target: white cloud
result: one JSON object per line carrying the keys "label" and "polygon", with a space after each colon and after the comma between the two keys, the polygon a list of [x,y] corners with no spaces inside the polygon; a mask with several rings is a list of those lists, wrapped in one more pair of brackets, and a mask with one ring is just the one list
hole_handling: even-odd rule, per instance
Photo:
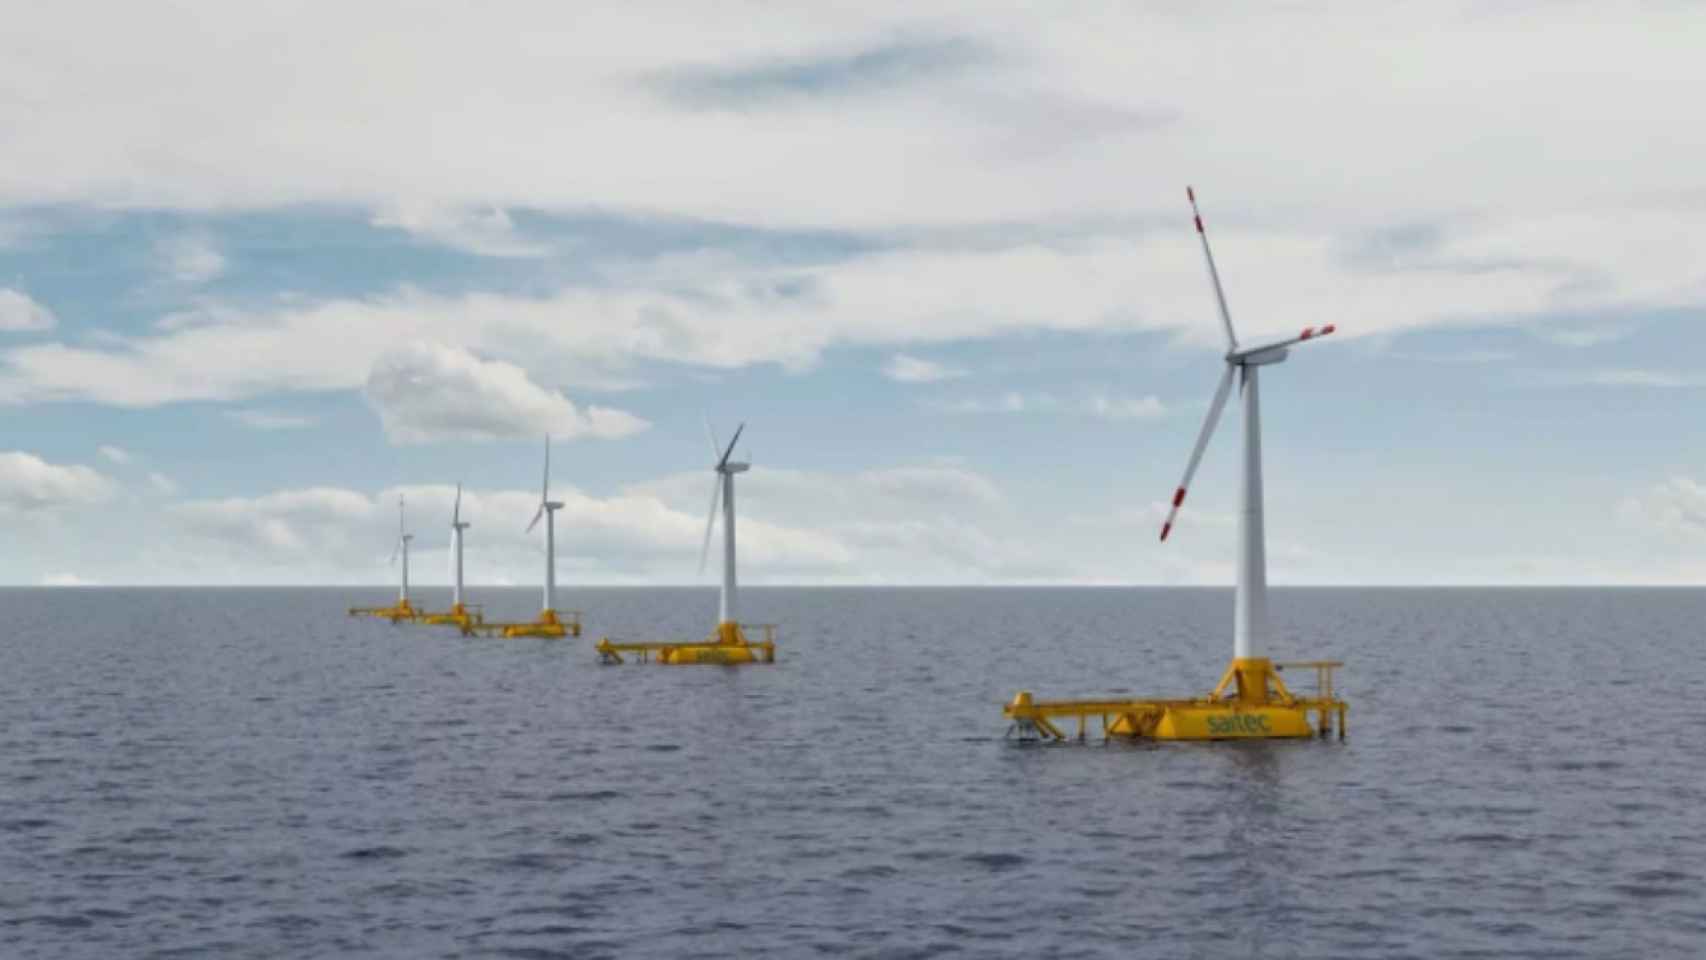
{"label": "white cloud", "polygon": [[49,587],[91,587],[100,585],[97,581],[89,580],[72,573],[53,573],[43,575],[38,582],[40,586]]}
{"label": "white cloud", "polygon": [[[588,11],[535,2],[495,11],[455,10],[400,31],[393,6],[310,5],[292,13],[250,13],[206,0],[159,13],[67,2],[9,22],[0,86],[18,92],[0,121],[35,134],[12,149],[0,196],[24,202],[139,201],[201,206],[308,202],[470,208],[528,203],[664,210],[702,217],[814,223],[995,222],[1158,207],[1131,184],[1184,183],[1192,174],[1232,195],[1266,196],[1273,212],[1350,217],[1488,203],[1526,208],[1636,184],[1656,192],[1687,188],[1702,159],[1701,134],[1686,124],[1654,125],[1648,105],[1698,85],[1702,23],[1686,3],[1491,8],[1474,2],[1378,11],[1352,2],[1270,7],[1244,16],[1113,3],[1063,19],[1042,8],[882,2],[838,10],[634,3]],[[806,83],[814,64],[833,69],[927,32],[981,53],[862,86],[834,74]],[[695,104],[661,95],[652,77],[684,71],[712,72],[737,94],[743,76],[787,84],[778,63],[797,71],[789,95]],[[313,51],[316,71],[305,78],[278,50]],[[82,28],[98,13],[113,28],[91,37]],[[1132,83],[1133,57],[1143,60],[1143,83]],[[1226,149],[1228,136],[1262,150]],[[263,125],[252,104],[270,104]],[[1175,116],[1167,125],[1132,119]]]}
{"label": "white cloud", "polygon": [[[742,582],[893,582],[990,583],[1013,579],[1032,582],[1080,580],[1107,556],[1103,549],[1058,550],[1025,533],[1024,517],[989,477],[961,466],[926,464],[879,468],[845,475],[763,467],[742,475],[739,484],[740,559]],[[396,497],[406,495],[410,531],[415,533],[413,573],[421,583],[444,583],[452,485],[390,487],[372,494],[336,487],[284,490],[260,496],[186,502],[163,511],[174,536],[210,577],[279,582],[372,582],[396,577],[385,561],[396,535]],[[716,552],[704,576],[696,571],[712,474],[707,470],[674,475],[598,497],[568,485],[552,491],[566,506],[557,513],[557,543],[565,582],[715,582]],[[467,544],[469,577],[476,583],[536,583],[540,572],[539,534],[523,531],[537,504],[537,490],[464,490],[463,516],[475,524]]]}
{"label": "white cloud", "polygon": [[172,281],[188,286],[199,286],[221,275],[226,270],[227,260],[210,238],[202,234],[190,233],[162,241],[156,246],[156,254],[163,270]]}
{"label": "white cloud", "polygon": [[57,325],[57,318],[50,310],[20,291],[6,287],[0,287],[0,331],[18,332],[47,330]]}
{"label": "white cloud", "polygon": [[[454,490],[452,486],[413,486],[383,490],[373,497],[345,488],[323,487],[281,491],[257,497],[188,502],[169,509],[175,526],[221,556],[246,565],[294,569],[307,578],[376,579],[395,539],[397,495],[405,495],[417,554],[442,553]],[[704,519],[672,508],[655,496],[633,491],[599,498],[565,485],[552,491],[566,506],[556,513],[558,556],[608,580],[656,576],[679,582],[693,579]],[[538,491],[465,489],[461,511],[476,527],[468,542],[472,578],[481,583],[503,578],[525,583],[538,581],[540,534],[523,531],[538,502]],[[826,534],[742,515],[740,529],[743,569],[820,571],[848,564],[847,548]],[[424,582],[441,577],[442,563],[416,563]]]}
{"label": "white cloud", "polygon": [[372,218],[373,226],[397,229],[457,249],[483,256],[506,258],[543,257],[551,251],[548,245],[520,237],[509,214],[501,208],[490,208],[484,211],[419,206],[395,207]]}
{"label": "white cloud", "polygon": [[260,409],[247,408],[224,411],[224,415],[231,420],[253,429],[271,431],[301,429],[312,426],[318,421],[310,416]]}
{"label": "white cloud", "polygon": [[100,503],[111,499],[116,493],[116,487],[107,477],[88,467],[77,465],[55,465],[25,451],[0,452],[0,507],[25,511]]}
{"label": "white cloud", "polygon": [[885,365],[883,369],[884,375],[894,381],[905,383],[927,383],[961,378],[967,375],[966,370],[905,354],[895,354]]}
{"label": "white cloud", "polygon": [[475,441],[539,437],[546,434],[565,439],[586,437],[617,438],[640,432],[650,426],[646,421],[622,410],[596,406],[578,407],[563,395],[534,383],[523,369],[507,362],[482,360],[464,349],[423,342],[384,355],[375,364],[366,383],[366,397],[379,413],[387,435],[394,443],[415,444],[454,440]]}
{"label": "white cloud", "polygon": [[[396,31],[394,12],[327,7],[256,19],[209,1],[157,16],[100,14],[110,34],[84,37],[88,12],[58,5],[12,23],[0,46],[0,84],[26,112],[0,121],[33,132],[0,170],[0,200],[261,209],[319,202],[379,211],[374,220],[466,249],[512,256],[537,252],[508,219],[509,208],[876,231],[920,246],[819,268],[752,267],[698,254],[593,291],[563,287],[542,295],[435,297],[404,290],[370,299],[208,315],[209,327],[100,347],[52,345],[6,353],[0,400],[85,399],[132,406],[357,386],[389,345],[421,338],[461,345],[561,384],[575,371],[652,358],[723,368],[770,362],[801,366],[836,344],[906,346],[1037,330],[1165,329],[1210,346],[1217,335],[1179,187],[1199,183],[1241,334],[1254,338],[1333,320],[1350,336],[1435,325],[1527,322],[1549,312],[1699,306],[1706,289],[1691,243],[1706,205],[1695,172],[1706,164],[1706,128],[1653,122],[1641,109],[1700,83],[1704,23],[1679,6],[1560,7],[1525,16],[1471,4],[1378,13],[1354,2],[1275,8],[1240,17],[1112,4],[1064,21],[1039,10],[873,3],[834,13],[761,9],[765,31],[745,31],[740,13],[634,4],[588,12],[541,5],[503,15],[452,10],[427,29]],[[708,77],[713,102],[670,96],[658,77]],[[314,49],[317,71],[306,79],[275,56],[277,49]],[[1369,238],[1396,222],[1428,227],[1409,247]],[[276,364],[197,365],[210,355],[266,356]],[[756,294],[781,282],[809,291],[798,298]],[[1144,83],[1129,82],[1133,51],[1142,51]],[[185,87],[184,68],[222,83]],[[273,104],[259,136],[252,104]],[[1203,50],[1227,67],[1204,78]],[[952,239],[983,224],[983,243]],[[859,65],[888,64],[874,83]],[[228,42],[192,44],[212,30]],[[380,52],[362,38],[391,37]]]}
{"label": "white cloud", "polygon": [[1634,521],[1683,541],[1706,541],[1706,487],[1689,477],[1676,476],[1654,486],[1643,494],[1625,499],[1619,505],[1619,514],[1626,520]]}
{"label": "white cloud", "polygon": [[160,495],[169,496],[175,495],[179,489],[177,483],[168,476],[158,471],[148,474],[148,481],[152,489]]}
{"label": "white cloud", "polygon": [[[245,551],[255,550],[254,560],[276,563],[283,559],[312,558],[316,544],[332,555],[346,549],[375,519],[380,506],[362,494],[340,488],[318,487],[283,491],[252,498],[239,497],[188,502],[171,507],[170,514],[187,534]],[[390,546],[390,539],[374,539],[374,545]]]}
{"label": "white cloud", "polygon": [[1098,391],[1065,397],[1045,391],[1008,391],[996,396],[967,398],[936,404],[936,408],[946,412],[960,414],[1061,414],[1087,416],[1112,421],[1154,419],[1167,414],[1167,407],[1156,396],[1128,397]]}
{"label": "white cloud", "polygon": [[[903,248],[835,263],[796,267],[709,254],[667,258],[629,270],[596,287],[565,287],[540,297],[472,293],[446,297],[406,288],[370,298],[242,309],[210,303],[176,319],[171,328],[84,345],[45,343],[0,352],[0,403],[75,399],[137,408],[187,400],[231,400],[282,391],[342,390],[362,386],[375,364],[402,343],[439,342],[524,367],[530,375],[564,383],[601,381],[639,361],[661,361],[724,369],[769,363],[804,369],[834,346],[917,345],[1039,332],[1168,331],[1207,348],[1218,337],[1209,290],[1187,229],[1097,234],[1057,248],[1029,243],[992,249]],[[1655,307],[1687,300],[1678,279],[1690,275],[1686,264],[1633,264],[1625,284],[1578,289],[1568,271],[1550,262],[1384,273],[1344,267],[1331,237],[1260,228],[1221,231],[1221,268],[1233,301],[1263,304],[1238,323],[1244,340],[1287,334],[1327,318],[1340,322],[1340,337],[1394,332],[1431,325],[1503,322],[1553,311],[1635,304]],[[1604,237],[1585,228],[1545,236],[1586,244],[1578,253],[1591,258]],[[208,364],[209,356],[265,356],[265,364]],[[1460,241],[1468,247],[1486,240],[1472,229]]]}
{"label": "white cloud", "polygon": [[[1054,545],[1042,546],[1026,531],[1023,517],[993,480],[981,473],[961,466],[933,465],[887,467],[842,474],[759,466],[739,480],[741,543],[745,545],[748,515],[792,529],[811,530],[838,543],[843,560],[814,569],[793,571],[773,566],[759,570],[760,578],[849,583],[933,583],[1064,582],[1095,576],[1086,558],[1105,556],[1098,550],[1057,550]],[[627,493],[661,499],[686,515],[698,514],[697,529],[701,537],[712,474],[708,471],[681,474],[629,488]]]}
{"label": "white cloud", "polygon": [[132,458],[130,453],[123,449],[113,445],[102,445],[97,448],[97,452],[104,458],[113,463],[122,465],[130,462]]}

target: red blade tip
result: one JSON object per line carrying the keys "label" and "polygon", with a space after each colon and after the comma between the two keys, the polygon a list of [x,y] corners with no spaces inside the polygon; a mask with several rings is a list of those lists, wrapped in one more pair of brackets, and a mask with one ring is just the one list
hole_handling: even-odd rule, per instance
{"label": "red blade tip", "polygon": [[1164,525],[1160,535],[1160,540],[1165,541],[1169,535],[1172,524],[1169,522]]}
{"label": "red blade tip", "polygon": [[1173,506],[1176,508],[1181,505],[1186,495],[1186,489],[1183,487],[1179,487],[1176,491],[1173,501]]}
{"label": "red blade tip", "polygon": [[1336,326],[1332,324],[1328,324],[1320,331],[1321,335],[1325,335],[1333,333],[1336,329]]}

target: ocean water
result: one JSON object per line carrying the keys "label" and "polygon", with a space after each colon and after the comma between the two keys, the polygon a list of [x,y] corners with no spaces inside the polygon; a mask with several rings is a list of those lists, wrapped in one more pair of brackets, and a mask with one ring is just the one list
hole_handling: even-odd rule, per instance
{"label": "ocean water", "polygon": [[[1351,722],[1345,742],[1193,745],[1028,745],[1006,740],[1000,705],[1021,687],[1043,697],[1204,692],[1229,658],[1229,590],[746,590],[747,620],[781,622],[779,662],[767,668],[600,666],[590,647],[600,633],[657,638],[702,635],[715,617],[712,590],[565,590],[565,603],[587,611],[588,637],[568,641],[465,639],[453,631],[345,618],[348,604],[385,602],[383,590],[0,590],[0,957],[1694,957],[1706,953],[1705,590],[1278,590],[1273,598],[1274,658],[1340,657]],[[481,591],[493,615],[532,613],[535,592]]]}

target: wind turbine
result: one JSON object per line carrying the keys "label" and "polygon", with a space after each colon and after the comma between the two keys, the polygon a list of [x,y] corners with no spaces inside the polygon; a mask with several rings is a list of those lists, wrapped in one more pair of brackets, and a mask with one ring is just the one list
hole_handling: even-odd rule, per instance
{"label": "wind turbine", "polygon": [[554,513],[565,505],[561,502],[553,501],[549,498],[550,438],[547,434],[545,441],[545,456],[541,500],[538,510],[526,530],[529,534],[543,517],[546,521],[545,530],[545,575],[543,591],[543,608],[540,621],[554,623],[556,619],[554,596],[555,581],[554,560]]}
{"label": "wind turbine", "polygon": [[[1238,343],[1193,190],[1186,188],[1227,342],[1222,374],[1159,537],[1165,542],[1171,532],[1192,480],[1225,407],[1235,373],[1240,382],[1244,434],[1233,660],[1207,698],[1036,700],[1028,690],[1019,690],[1003,711],[1022,735],[1064,740],[1069,736],[1057,723],[1077,718],[1079,740],[1084,738],[1088,724],[1099,717],[1104,736],[1182,740],[1298,738],[1328,734],[1336,714],[1340,739],[1344,738],[1347,704],[1333,693],[1333,671],[1343,663],[1327,659],[1276,665],[1260,652],[1266,637],[1267,609],[1258,381],[1260,368],[1284,361],[1293,345],[1333,333],[1335,326],[1307,327],[1297,336],[1246,348]],[[1316,670],[1316,690],[1313,696],[1292,693],[1277,672],[1287,667]],[[1314,730],[1308,718],[1315,712]]]}
{"label": "wind turbine", "polygon": [[713,457],[713,487],[699,567],[704,572],[720,503],[723,515],[724,539],[722,578],[718,627],[714,636],[702,642],[614,642],[606,636],[595,647],[604,663],[624,663],[624,654],[643,662],[653,660],[661,664],[703,664],[728,665],[774,663],[776,624],[749,625],[762,632],[762,640],[749,642],[739,621],[737,596],[734,476],[750,469],[750,462],[733,461],[732,454],[744,430],[744,422],[739,426],[727,446],[720,445],[707,418],[705,425]]}
{"label": "wind turbine", "polygon": [[750,470],[750,463],[732,461],[731,456],[744,428],[744,423],[740,424],[727,447],[721,447],[707,419],[706,428],[714,459],[713,469],[715,476],[699,568],[703,574],[720,501],[724,520],[724,549],[718,631],[718,642],[731,644],[743,642],[738,620],[737,604],[734,475]]}
{"label": "wind turbine", "polygon": [[463,614],[464,574],[463,552],[464,532],[471,524],[460,520],[460,502],[462,495],[462,485],[458,483],[453,507],[452,532],[452,552],[453,598],[452,615]]}
{"label": "wind turbine", "polygon": [[[1291,346],[1333,333],[1336,326],[1307,327],[1296,336],[1252,347],[1239,346],[1193,190],[1186,188],[1227,342],[1225,367],[1160,534],[1162,542],[1168,538],[1192,480],[1225,406],[1235,373],[1239,379],[1243,413],[1243,467],[1239,516],[1239,538],[1234,631],[1234,667],[1244,694],[1265,697],[1268,662],[1260,653],[1267,631],[1267,602],[1258,377],[1260,367],[1284,362]],[[1259,684],[1262,692],[1251,689]]]}
{"label": "wind turbine", "polygon": [[405,610],[409,608],[409,545],[414,536],[405,531],[405,501],[403,496],[399,494],[399,535],[388,563],[395,564],[401,557],[401,582],[398,608]]}

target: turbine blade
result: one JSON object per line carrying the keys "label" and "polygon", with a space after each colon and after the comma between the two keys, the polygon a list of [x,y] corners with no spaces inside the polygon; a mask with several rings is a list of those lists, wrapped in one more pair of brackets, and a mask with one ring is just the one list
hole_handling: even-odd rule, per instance
{"label": "turbine blade", "polygon": [[1189,460],[1181,482],[1174,495],[1171,508],[1168,514],[1160,535],[1162,542],[1167,539],[1194,475],[1200,463],[1226,403],[1234,374],[1238,368],[1235,364],[1228,363],[1209,407],[1204,423]]}
{"label": "turbine blade", "polygon": [[393,550],[387,562],[390,565],[394,565],[396,561],[403,542],[400,537],[394,544]]}
{"label": "turbine blade", "polygon": [[1228,345],[1228,352],[1236,351],[1238,346],[1221,283],[1194,194],[1194,190],[1188,186],[1187,194],[1191,204],[1195,226],[1199,236],[1214,290]]}
{"label": "turbine blade", "polygon": [[462,485],[458,482],[453,509],[453,525],[460,524],[459,516],[460,502],[462,495]]}
{"label": "turbine blade", "polygon": [[714,460],[719,456],[720,452],[723,448],[717,438],[707,415],[704,418],[704,424],[707,437],[710,443]]}
{"label": "turbine blade", "polygon": [[529,534],[534,529],[545,512],[545,506],[542,501],[538,510],[524,532]]}
{"label": "turbine blade", "polygon": [[714,475],[714,484],[698,568],[699,574],[703,574],[706,564],[717,513],[721,498],[723,477],[719,473]]}
{"label": "turbine blade", "polygon": [[718,464],[719,468],[727,464],[744,428],[744,422],[739,425],[726,450],[724,451]]}
{"label": "turbine blade", "polygon": [[549,486],[550,446],[550,436],[546,434],[545,443],[545,448],[544,469],[542,487],[542,503],[549,500],[548,490]]}
{"label": "turbine blade", "polygon": [[1234,361],[1259,354],[1288,347],[1302,342],[1320,338],[1336,332],[1336,325],[1328,324],[1320,327],[1306,327],[1298,335],[1258,346],[1236,351],[1229,355],[1228,359]]}

